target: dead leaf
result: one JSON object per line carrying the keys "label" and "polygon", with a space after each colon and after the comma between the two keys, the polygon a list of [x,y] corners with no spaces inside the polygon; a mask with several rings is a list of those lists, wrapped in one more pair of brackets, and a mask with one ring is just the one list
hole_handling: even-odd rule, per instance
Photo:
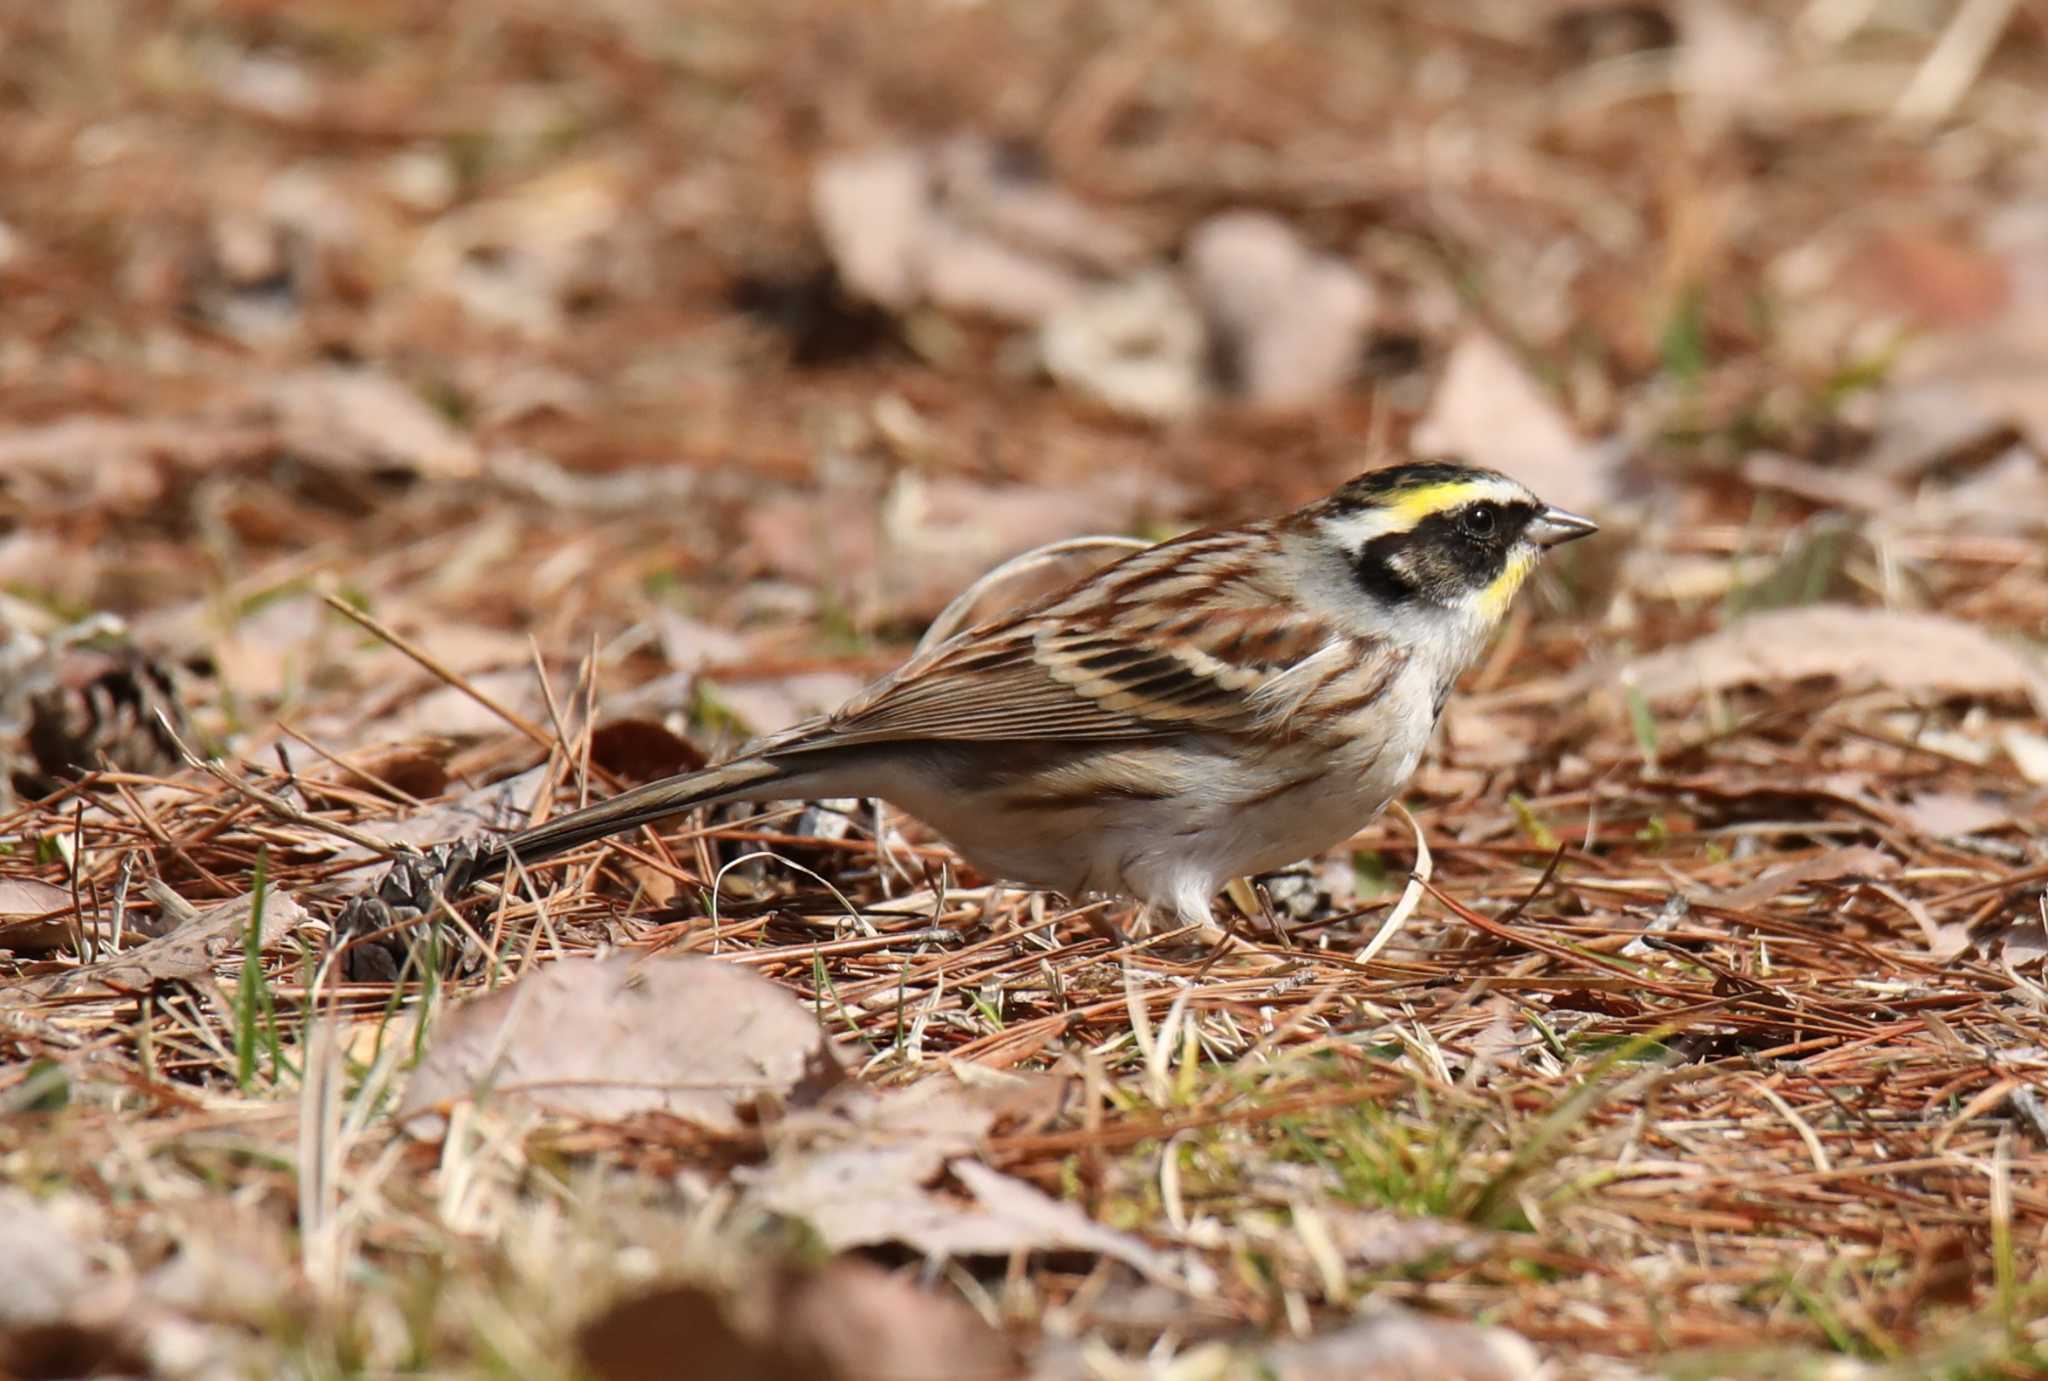
{"label": "dead leaf", "polygon": [[1687,130],[1699,144],[1706,145],[1743,117],[1782,99],[1783,89],[1778,73],[1786,57],[1778,32],[1721,0],[1688,0],[1676,10],[1680,41],[1673,56],[1673,82]]}
{"label": "dead leaf", "polygon": [[1851,846],[1828,851],[1814,858],[1772,869],[1750,883],[1713,898],[1712,905],[1732,910],[1746,910],[1763,904],[1787,892],[1818,882],[1831,882],[1847,877],[1883,879],[1896,875],[1901,865],[1897,860],[1877,849],[1866,846]]}
{"label": "dead leaf", "polygon": [[2012,823],[2020,809],[2011,799],[1993,799],[1976,794],[1957,791],[1931,791],[1922,793],[1896,807],[1899,813],[1918,833],[1935,838],[1952,838],[1971,835]]}
{"label": "dead leaf", "polygon": [[46,953],[69,944],[73,935],[71,916],[73,908],[72,894],[66,889],[34,879],[18,878],[0,878],[0,948],[17,953]]}
{"label": "dead leaf", "polygon": [[82,1245],[51,1211],[23,1190],[0,1185],[0,1329],[12,1330],[54,1324],[67,1319],[88,1294],[91,1273],[90,1262]]}
{"label": "dead leaf", "polygon": [[898,313],[926,304],[1024,323],[1037,322],[1079,297],[1091,277],[1134,261],[1138,247],[1128,235],[1056,187],[1030,164],[990,141],[964,135],[933,146],[899,146],[836,156],[819,165],[811,186],[812,212],[840,278],[854,294]]}
{"label": "dead leaf", "polygon": [[704,767],[707,761],[705,754],[684,738],[652,719],[623,718],[606,721],[591,732],[590,755],[594,765],[632,782],[644,782]]}
{"label": "dead leaf", "polygon": [[756,1337],[733,1325],[717,1296],[702,1288],[678,1285],[658,1289],[618,1302],[585,1322],[577,1332],[576,1346],[583,1363],[603,1381],[668,1381],[678,1375],[681,1358],[688,1358],[687,1375],[705,1381],[821,1381],[821,1373],[810,1358],[794,1354],[777,1336]]}
{"label": "dead leaf", "polygon": [[1318,1338],[1271,1347],[1260,1359],[1263,1374],[1277,1381],[1351,1381],[1368,1376],[1376,1381],[1532,1381],[1546,1374],[1534,1348],[1524,1337],[1506,1330],[1427,1316],[1400,1309],[1390,1309]]}
{"label": "dead leaf", "polygon": [[1525,484],[1546,501],[1575,511],[1597,514],[1618,496],[1618,455],[1612,448],[1580,440],[1560,410],[1501,343],[1486,332],[1470,331],[1452,349],[1428,411],[1412,433],[1411,444],[1419,454],[1455,456],[1505,473]]}
{"label": "dead leaf", "polygon": [[732,678],[698,683],[707,700],[738,720],[751,735],[767,736],[837,708],[865,685],[863,679],[843,672],[819,671],[755,680]]}
{"label": "dead leaf", "polygon": [[399,1117],[416,1135],[439,1135],[441,1105],[464,1098],[516,1099],[558,1113],[602,1121],[659,1111],[726,1134],[739,1131],[744,1115],[765,1101],[807,1105],[843,1078],[836,1056],[816,1020],[785,989],[740,967],[693,956],[643,958],[621,955],[605,959],[565,959],[536,970],[517,983],[462,1005],[445,1016],[409,1085]]}
{"label": "dead leaf", "polygon": [[1200,409],[1207,395],[1207,336],[1198,307],[1175,278],[1156,267],[1081,294],[1042,321],[1038,337],[1039,354],[1047,373],[1064,387],[1117,412],[1157,423],[1188,417]]}
{"label": "dead leaf", "polygon": [[991,1381],[1020,1374],[1019,1358],[1005,1340],[962,1302],[918,1287],[868,1262],[841,1259],[816,1272],[787,1272],[743,1289],[723,1305],[711,1292],[692,1286],[669,1286],[613,1306],[580,1329],[577,1344],[586,1363],[605,1381],[664,1381],[677,1375],[677,1358],[689,1357],[688,1375],[708,1381],[947,1381],[957,1377]]}
{"label": "dead leaf", "polygon": [[[1742,465],[1742,479],[1754,487],[1782,491],[1827,508],[1846,508],[1865,514],[1894,512],[1905,500],[1905,493],[1891,477],[1865,469],[1822,465],[1773,452],[1757,452],[1746,457]],[[1732,572],[1733,564],[1716,560],[1714,566]]]}
{"label": "dead leaf", "polygon": [[771,1316],[772,1328],[795,1351],[815,1357],[834,1378],[888,1378],[892,1381],[948,1381],[952,1378],[996,1378],[1019,1375],[1019,1359],[1002,1337],[962,1302],[913,1285],[898,1276],[861,1261],[843,1259],[787,1288]]}
{"label": "dead leaf", "polygon": [[1376,299],[1370,282],[1348,263],[1308,247],[1285,220],[1264,211],[1236,211],[1213,217],[1194,229],[1186,250],[1186,268],[1211,335],[1212,357],[1221,357],[1228,383],[1251,402],[1278,407],[1302,406],[1340,389],[1357,371]]}
{"label": "dead leaf", "polygon": [[1914,525],[1936,532],[1977,531],[2019,533],[2037,531],[2048,523],[2048,468],[2028,445],[2014,445],[1954,483],[1925,485],[1910,506],[1910,518]]}
{"label": "dead leaf", "polygon": [[2002,733],[2001,742],[2020,774],[2028,781],[2036,785],[2048,785],[2048,735],[2010,725]]}
{"label": "dead leaf", "polygon": [[1168,1259],[1133,1236],[1098,1224],[1077,1206],[1054,1199],[1028,1183],[1000,1173],[977,1161],[961,1159],[949,1163],[948,1171],[972,1193],[982,1214],[958,1216],[952,1223],[928,1222],[926,1232],[900,1239],[929,1255],[1006,1255],[1017,1250],[1082,1250],[1116,1259],[1158,1283],[1179,1283],[1180,1276]]}
{"label": "dead leaf", "polygon": [[[551,781],[551,765],[544,763],[526,771],[468,792],[453,801],[439,803],[394,820],[366,820],[357,825],[363,832],[383,842],[396,845],[429,846],[480,833],[524,826],[537,794]],[[333,855],[336,862],[371,859],[370,851],[351,844],[337,846]]]}
{"label": "dead leaf", "polygon": [[[2048,201],[2033,200],[2006,206],[1985,217],[1968,239],[1939,240],[1921,236],[1875,242],[1884,264],[1874,277],[1888,284],[1911,283],[1916,291],[1909,308],[1931,329],[1920,330],[1901,352],[1879,418],[1879,445],[1871,463],[1898,470],[1923,465],[1966,440],[2008,426],[2020,429],[2036,447],[2048,446],[2048,399],[2038,385],[2048,349]],[[1903,419],[1917,449],[1890,439],[1886,431]]]}
{"label": "dead leaf", "polygon": [[[43,998],[99,991],[118,993],[146,992],[158,983],[211,978],[218,963],[229,956],[239,956],[247,943],[254,897],[244,896],[215,905],[165,934],[100,962],[24,982],[8,992]],[[273,887],[264,893],[259,946],[267,952],[310,918],[293,895]]]}
{"label": "dead leaf", "polygon": [[[987,1089],[936,1079],[889,1092],[843,1089],[828,1105],[783,1125],[786,1140],[768,1166],[740,1172],[751,1201],[775,1213],[802,1220],[833,1251],[894,1241],[928,1256],[1004,1256],[1016,1251],[1084,1250],[1118,1259],[1157,1281],[1179,1279],[1165,1257],[1129,1235],[1101,1226],[1078,1209],[971,1159],[995,1121],[1057,1095],[1058,1081],[1015,1081]],[[948,1174],[972,1195],[971,1204],[938,1186]]]}
{"label": "dead leaf", "polygon": [[954,1202],[937,1203],[929,1190],[952,1158],[977,1153],[998,1112],[982,1091],[936,1077],[901,1089],[878,1091],[859,1085],[845,1085],[814,1111],[793,1116],[780,1128],[783,1140],[768,1167],[740,1172],[756,1202],[774,1212],[804,1221],[833,1250],[893,1239],[897,1230],[934,1214],[955,1211]]}
{"label": "dead leaf", "polygon": [[876,616],[897,619],[928,619],[990,568],[1022,552],[1080,534],[1135,525],[1163,496],[1135,476],[1110,473],[1085,486],[1008,485],[994,486],[951,476],[928,478],[905,471],[890,488],[881,507],[881,547],[874,598]]}
{"label": "dead leaf", "polygon": [[475,445],[411,388],[382,371],[365,367],[328,366],[285,375],[269,385],[262,398],[275,413],[284,441],[298,454],[338,468],[396,471],[436,480],[466,480],[480,474],[480,460]]}
{"label": "dead leaf", "polygon": [[1642,657],[1624,672],[1624,679],[1654,703],[1747,685],[1766,685],[1828,677],[1850,687],[1962,696],[2030,697],[2036,706],[2048,711],[2048,676],[2033,658],[1975,625],[1935,614],[1814,604],[1750,616],[1693,643]]}
{"label": "dead leaf", "polygon": [[412,278],[433,291],[447,293],[478,319],[510,326],[540,338],[561,332],[576,300],[629,284],[642,266],[625,229],[634,222],[626,215],[632,170],[609,158],[595,157],[556,166],[492,200],[463,205],[441,217],[420,239],[411,263]]}
{"label": "dead leaf", "polygon": [[1942,924],[1929,948],[1943,958],[1965,949],[2021,967],[2031,967],[2048,958],[2048,903],[2039,895],[2023,895],[1974,926],[1956,922]]}
{"label": "dead leaf", "polygon": [[301,778],[299,783],[310,804],[342,804],[344,799],[321,793],[322,784],[344,785],[356,791],[372,791],[385,794],[398,793],[416,800],[438,796],[448,789],[448,761],[456,746],[451,739],[430,737],[374,745],[339,757],[342,763],[320,779]]}

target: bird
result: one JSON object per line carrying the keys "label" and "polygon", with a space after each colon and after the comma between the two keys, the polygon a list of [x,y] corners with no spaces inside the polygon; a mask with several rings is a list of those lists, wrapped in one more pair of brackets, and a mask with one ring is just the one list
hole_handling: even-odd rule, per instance
{"label": "bird", "polygon": [[721,763],[647,784],[476,848],[462,876],[471,881],[686,812],[727,803],[878,797],[927,825],[988,880],[1079,898],[1126,897],[1213,936],[1212,899],[1225,884],[1323,853],[1359,832],[1415,772],[1455,683],[1476,659],[1546,550],[1596,532],[1594,521],[1547,503],[1508,475],[1447,459],[1368,469],[1323,498],[1279,517],[1191,532],[1137,551],[1019,609],[968,628],[928,648],[830,713],[751,743]]}

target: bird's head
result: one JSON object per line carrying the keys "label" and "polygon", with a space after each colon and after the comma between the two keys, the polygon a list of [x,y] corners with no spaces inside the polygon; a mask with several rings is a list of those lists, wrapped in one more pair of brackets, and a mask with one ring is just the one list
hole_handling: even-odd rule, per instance
{"label": "bird's head", "polygon": [[[1447,462],[1401,464],[1361,474],[1301,515],[1316,545],[1341,559],[1349,601],[1364,600],[1364,621],[1424,630],[1448,621],[1463,633],[1482,636],[1495,626],[1546,550],[1597,531],[1593,521],[1546,503],[1520,483],[1498,472]],[[1326,593],[1335,594],[1332,580],[1323,581]]]}

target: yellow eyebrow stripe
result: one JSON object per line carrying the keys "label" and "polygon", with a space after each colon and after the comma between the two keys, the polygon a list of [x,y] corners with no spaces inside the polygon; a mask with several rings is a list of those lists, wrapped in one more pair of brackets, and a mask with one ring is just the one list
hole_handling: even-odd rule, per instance
{"label": "yellow eyebrow stripe", "polygon": [[1416,521],[1470,499],[1480,496],[1492,487],[1479,482],[1469,481],[1452,481],[1423,487],[1399,494],[1390,505],[1393,510],[1411,521]]}

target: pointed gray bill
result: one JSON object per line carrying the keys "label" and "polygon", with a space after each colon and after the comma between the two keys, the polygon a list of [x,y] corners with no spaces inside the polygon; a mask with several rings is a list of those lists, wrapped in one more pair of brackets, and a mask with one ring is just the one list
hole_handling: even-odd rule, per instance
{"label": "pointed gray bill", "polygon": [[1543,547],[1552,547],[1590,535],[1598,531],[1598,525],[1591,520],[1555,506],[1549,506],[1532,521],[1526,531],[1530,539]]}

